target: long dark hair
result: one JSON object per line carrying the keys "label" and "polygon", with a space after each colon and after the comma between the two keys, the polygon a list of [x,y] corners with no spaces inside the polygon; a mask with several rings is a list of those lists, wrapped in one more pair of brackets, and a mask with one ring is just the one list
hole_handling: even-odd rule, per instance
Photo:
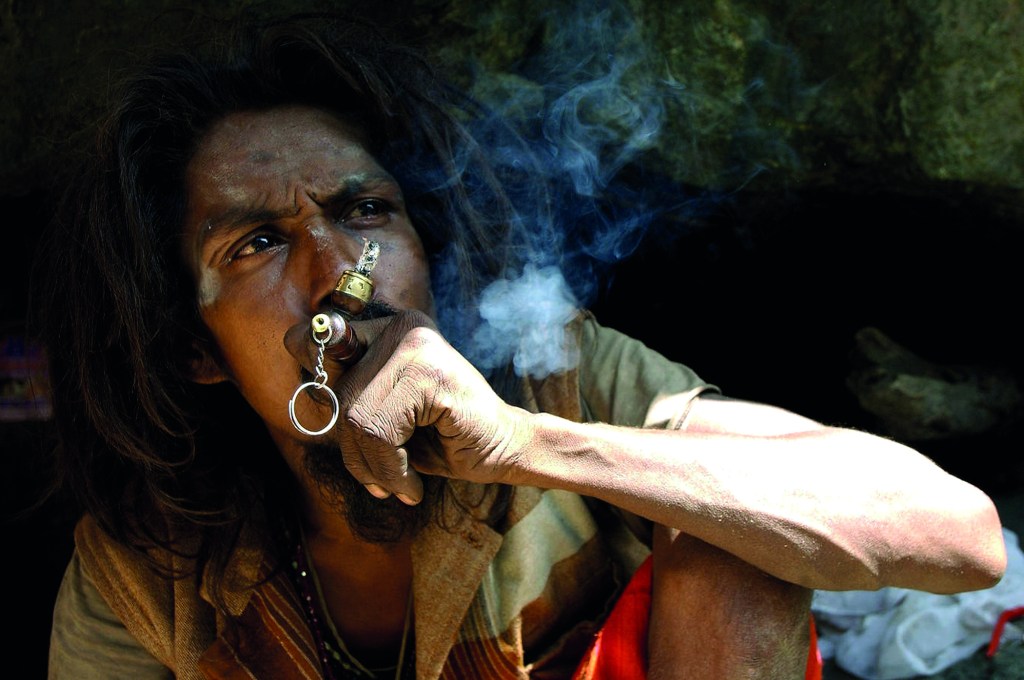
{"label": "long dark hair", "polygon": [[483,282],[500,274],[507,265],[506,231],[511,207],[479,148],[460,120],[473,115],[475,104],[444,83],[418,53],[389,42],[373,26],[333,17],[307,15],[233,30],[204,50],[160,58],[126,82],[75,187],[64,199],[40,252],[35,308],[44,312],[34,321],[49,353],[60,482],[115,540],[143,550],[156,544],[170,550],[163,523],[178,524],[199,532],[197,569],[209,564],[220,575],[244,523],[256,521],[268,493],[267,480],[287,478],[260,422],[230,386],[200,387],[188,380],[187,352],[209,339],[198,315],[194,282],[181,261],[180,238],[186,201],[185,169],[206,129],[230,112],[294,104],[317,105],[361,126],[374,153],[403,186],[411,216],[429,252],[446,255],[447,277],[455,276],[457,296],[469,301]]}

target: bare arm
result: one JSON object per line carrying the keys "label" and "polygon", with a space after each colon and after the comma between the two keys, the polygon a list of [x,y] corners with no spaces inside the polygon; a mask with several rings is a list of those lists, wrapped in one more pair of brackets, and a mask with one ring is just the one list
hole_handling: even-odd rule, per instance
{"label": "bare arm", "polygon": [[416,471],[471,480],[564,489],[597,498],[718,547],[776,578],[809,588],[844,590],[898,586],[938,592],[955,592],[992,586],[1006,568],[1000,521],[990,499],[973,486],[951,476],[916,451],[889,440],[861,432],[824,426],[782,409],[746,402],[700,398],[692,407],[685,431],[660,430],[577,423],[547,414],[533,414],[501,401],[480,375],[422,318],[405,314],[373,332],[369,355],[342,382],[343,401],[348,405],[338,440],[347,465],[359,481],[416,502],[422,492]]}
{"label": "bare arm", "polygon": [[919,453],[896,442],[857,431],[826,427],[778,408],[746,402],[701,398],[693,405],[685,432],[618,428],[606,425],[569,423],[546,415],[535,416],[530,441],[509,471],[512,483],[564,488],[601,499],[722,548],[774,576],[809,588],[845,590],[898,586],[944,593],[990,587],[1000,577],[1006,561],[999,518],[989,498],[976,488],[948,474]]}

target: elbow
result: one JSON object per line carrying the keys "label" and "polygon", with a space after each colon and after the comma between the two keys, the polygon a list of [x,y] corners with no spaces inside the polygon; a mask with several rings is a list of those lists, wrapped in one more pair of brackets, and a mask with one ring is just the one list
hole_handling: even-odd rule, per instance
{"label": "elbow", "polygon": [[940,581],[941,585],[926,589],[938,594],[952,594],[989,589],[997,585],[1002,579],[1006,569],[1007,562],[1005,549],[999,550],[994,549],[989,551],[969,556],[957,569],[948,569],[946,573],[949,577]]}
{"label": "elbow", "polygon": [[945,570],[951,577],[944,587],[934,592],[954,593],[988,589],[998,584],[1006,573],[1008,557],[1005,538],[1000,518],[996,509],[989,498],[985,496],[978,512],[970,516],[969,521],[961,521],[959,525],[965,529],[958,533],[956,542],[950,546],[951,553],[956,555],[954,568]]}
{"label": "elbow", "polygon": [[[936,477],[921,476],[922,484],[910,485],[912,499],[903,504],[904,510],[893,515],[900,517],[894,536],[901,536],[896,543],[889,543],[889,548],[899,556],[894,566],[899,575],[893,580],[905,582],[885,584],[945,594],[988,589],[998,584],[1006,572],[1008,558],[1006,540],[999,512],[990,496],[976,486],[949,474]],[[901,564],[912,567],[904,572]]]}
{"label": "elbow", "polygon": [[978,590],[992,587],[1000,582],[1006,571],[1008,559],[1005,536],[997,513],[993,506],[990,513],[990,518],[987,525],[979,533],[982,538],[971,542],[975,545],[971,557],[968,581],[970,586],[967,590]]}
{"label": "elbow", "polygon": [[995,586],[1001,581],[1006,569],[1006,555],[1004,550],[1001,559],[997,558],[975,570],[973,576],[973,583],[969,590],[978,590],[987,589]]}
{"label": "elbow", "polygon": [[834,564],[846,564],[851,568],[846,574],[854,586],[844,583],[841,589],[874,589],[891,586],[942,594],[952,594],[988,589],[998,584],[1006,573],[1008,559],[1006,542],[1000,519],[994,505],[987,496],[978,491],[968,496],[960,495],[959,502],[952,502],[952,496],[945,497],[951,502],[946,508],[904,513],[901,520],[894,524],[889,524],[886,532],[867,540],[836,541],[833,534],[832,552]]}

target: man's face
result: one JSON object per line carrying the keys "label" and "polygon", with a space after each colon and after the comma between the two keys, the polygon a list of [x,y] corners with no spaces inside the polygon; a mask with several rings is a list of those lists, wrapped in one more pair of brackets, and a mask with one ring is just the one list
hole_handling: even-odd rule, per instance
{"label": "man's face", "polygon": [[292,426],[287,413],[288,401],[301,380],[301,365],[287,350],[283,340],[289,328],[328,308],[330,295],[343,270],[353,266],[368,238],[381,244],[379,262],[373,273],[377,297],[399,309],[418,309],[433,315],[427,263],[422,244],[408,217],[400,187],[364,148],[356,132],[327,112],[299,106],[232,114],[215,124],[203,138],[187,169],[188,206],[183,237],[184,255],[195,277],[200,314],[217,346],[216,376],[231,380],[266,423],[277,445],[305,439]]}

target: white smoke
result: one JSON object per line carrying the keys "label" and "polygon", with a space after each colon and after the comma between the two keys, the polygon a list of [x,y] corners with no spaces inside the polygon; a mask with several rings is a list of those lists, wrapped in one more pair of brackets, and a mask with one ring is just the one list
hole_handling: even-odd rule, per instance
{"label": "white smoke", "polygon": [[563,331],[577,310],[577,303],[559,269],[554,266],[537,267],[528,263],[516,279],[500,279],[490,284],[481,294],[479,312],[484,322],[475,332],[468,353],[476,365],[482,369],[494,369],[511,361],[517,374],[539,378],[574,367],[579,360],[579,349],[572,338]]}
{"label": "white smoke", "polygon": [[[543,43],[536,52],[523,55],[505,71],[492,73],[480,64],[469,70],[475,74],[474,95],[493,115],[469,123],[515,215],[507,222],[507,240],[494,255],[507,268],[502,277],[486,286],[479,300],[470,303],[456,294],[434,291],[449,339],[483,372],[513,364],[518,375],[538,378],[572,367],[580,355],[563,328],[577,308],[592,305],[609,283],[615,265],[633,254],[654,225],[661,228],[659,242],[700,226],[688,219],[712,208],[718,199],[712,189],[692,195],[648,160],[655,158],[668,115],[686,117],[701,107],[701,85],[686,88],[650,50],[641,16],[632,15],[633,4],[617,0],[562,3],[541,17]],[[749,178],[761,171],[757,156],[779,159],[785,155],[774,144],[781,136],[757,123],[756,114],[774,104],[774,97],[757,104],[763,81],[755,79],[744,98],[751,107],[732,134],[729,153],[742,160],[736,171]],[[784,49],[761,41],[758,55],[793,72]],[[454,274],[458,269],[455,258],[438,263],[438,272]],[[701,157],[697,136],[686,142],[696,163]],[[506,130],[514,130],[517,138],[510,143]]]}

